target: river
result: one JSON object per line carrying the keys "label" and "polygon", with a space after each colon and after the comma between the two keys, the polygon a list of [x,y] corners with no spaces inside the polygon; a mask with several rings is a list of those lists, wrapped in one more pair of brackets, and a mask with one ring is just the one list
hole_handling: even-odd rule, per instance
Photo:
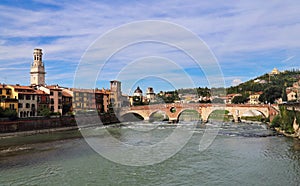
{"label": "river", "polygon": [[[257,123],[223,123],[216,137],[208,148],[200,153],[199,148],[199,142],[205,130],[204,126],[195,128],[193,135],[187,143],[179,152],[162,162],[150,165],[140,166],[128,166],[113,162],[101,156],[92,149],[77,130],[6,138],[1,139],[0,152],[0,185],[300,185],[300,144],[299,140],[276,135],[263,124]],[[124,142],[146,145],[149,141],[142,142],[144,138],[136,134],[147,131],[151,125],[156,125],[152,132],[156,131],[155,135],[151,135],[151,141],[155,143],[169,135],[174,131],[175,126],[166,125],[162,123],[158,124],[132,123],[122,127],[100,127],[85,129],[99,132],[109,130],[115,137]],[[189,124],[184,123],[177,126],[189,128]]]}

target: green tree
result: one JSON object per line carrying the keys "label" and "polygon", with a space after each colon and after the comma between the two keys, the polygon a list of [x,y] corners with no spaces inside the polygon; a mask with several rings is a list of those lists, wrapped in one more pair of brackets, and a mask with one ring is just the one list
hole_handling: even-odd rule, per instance
{"label": "green tree", "polygon": [[71,103],[67,104],[64,104],[62,108],[62,115],[64,115],[71,111],[72,105]]}
{"label": "green tree", "polygon": [[248,97],[244,96],[235,96],[232,100],[231,102],[234,104],[238,104],[245,103],[248,101]]}
{"label": "green tree", "polygon": [[287,98],[286,89],[287,88],[283,87],[282,92],[282,101],[287,101]]}
{"label": "green tree", "polygon": [[279,86],[271,86],[265,89],[263,94],[261,96],[260,94],[259,101],[260,101],[264,103],[269,103],[273,104],[275,101],[277,99],[282,97],[282,88]]}
{"label": "green tree", "polygon": [[49,108],[47,107],[39,107],[38,110],[38,115],[40,116],[49,117],[51,114],[51,112]]}
{"label": "green tree", "polygon": [[16,110],[13,110],[8,108],[4,109],[0,107],[0,117],[12,119],[10,120],[13,120],[17,118],[17,114]]}

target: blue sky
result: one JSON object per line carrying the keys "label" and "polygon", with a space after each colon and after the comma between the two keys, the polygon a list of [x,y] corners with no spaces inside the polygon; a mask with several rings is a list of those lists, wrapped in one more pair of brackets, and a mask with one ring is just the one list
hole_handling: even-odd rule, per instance
{"label": "blue sky", "polygon": [[[205,42],[215,56],[221,68],[226,86],[230,86],[250,79],[271,71],[275,67],[281,70],[294,68],[299,69],[300,34],[300,2],[292,0],[278,1],[201,1],[195,0],[179,1],[175,0],[155,1],[89,1],[85,0],[73,1],[33,0],[1,0],[0,5],[0,82],[10,84],[19,83],[25,85],[29,84],[29,72],[34,48],[42,48],[44,53],[44,61],[47,73],[46,78],[46,84],[57,84],[69,87],[73,86],[73,79],[78,66],[87,49],[107,32],[120,26],[134,21],[153,20],[167,21],[181,26],[194,33]],[[157,91],[163,89],[172,89],[172,87],[186,87],[191,86],[175,74],[181,70],[194,80],[195,86],[209,86],[201,69],[189,64],[189,59],[183,56],[180,51],[160,45],[146,43],[142,46],[137,45],[122,51],[103,69],[104,73],[99,75],[97,86],[107,88],[109,80],[118,78],[116,70],[111,68],[124,65],[124,61],[130,62],[147,57],[155,55],[169,58],[180,66],[180,69],[173,68],[163,71],[167,78],[163,80],[158,77],[139,79],[124,88],[124,92],[128,93],[140,83],[144,91],[147,86],[152,86]],[[163,65],[156,65],[154,70],[167,68]],[[137,71],[142,71],[146,68],[138,68],[137,65],[133,68]],[[121,80],[126,84],[126,78],[124,74]],[[176,86],[169,83],[173,81],[177,82]],[[167,66],[169,60],[162,60]],[[151,69],[147,68],[147,73]]]}

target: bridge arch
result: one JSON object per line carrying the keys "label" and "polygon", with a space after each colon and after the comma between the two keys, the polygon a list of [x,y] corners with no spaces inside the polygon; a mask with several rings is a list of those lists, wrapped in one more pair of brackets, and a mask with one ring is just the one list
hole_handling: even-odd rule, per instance
{"label": "bridge arch", "polygon": [[[177,121],[184,120],[189,121],[193,120],[192,121],[198,120],[197,121],[201,119],[201,114],[198,109],[192,108],[185,108],[181,110],[178,113],[177,117]],[[184,115],[183,115],[184,113],[188,113]]]}
{"label": "bridge arch", "polygon": [[155,110],[149,113],[149,121],[168,121],[169,119],[168,113],[166,111],[162,110]]}
{"label": "bridge arch", "polygon": [[[252,108],[250,109],[246,109],[240,112],[240,118],[243,119],[250,120],[248,119],[252,120],[257,119],[257,121],[262,121],[266,119],[267,117],[268,119],[269,114],[267,110],[265,111],[261,109]],[[262,116],[262,118],[259,117]]]}
{"label": "bridge arch", "polygon": [[226,119],[230,120],[234,119],[234,114],[237,114],[234,111],[234,110],[226,108],[227,107],[221,108],[215,107],[217,108],[212,108],[208,114],[207,115],[206,121],[210,120],[208,119],[223,120],[228,120]]}
{"label": "bridge arch", "polygon": [[131,111],[126,113],[122,115],[121,114],[121,119],[124,123],[125,120],[125,122],[130,121],[139,121],[146,120],[144,119],[149,117],[147,116],[146,116],[141,113],[135,111]]}

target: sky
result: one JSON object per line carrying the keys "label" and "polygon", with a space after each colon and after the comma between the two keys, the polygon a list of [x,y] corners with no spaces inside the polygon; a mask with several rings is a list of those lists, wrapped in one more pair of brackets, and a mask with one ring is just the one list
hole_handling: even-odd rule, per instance
{"label": "sky", "polygon": [[[109,80],[121,80],[124,93],[130,93],[139,85],[143,91],[149,86],[153,87],[155,91],[179,88],[214,86],[217,81],[227,87],[238,84],[269,72],[275,67],[280,70],[299,69],[300,34],[300,2],[294,0],[276,1],[246,1],[221,0],[211,1],[188,0],[184,1],[175,0],[133,1],[96,1],[88,0],[70,1],[40,0],[0,0],[0,83],[30,85],[30,66],[33,59],[32,54],[35,47],[43,49],[43,59],[46,69],[46,83],[72,87],[77,83],[76,79],[86,80],[90,77],[97,88],[109,88]],[[174,25],[199,38],[197,40],[175,31]],[[200,61],[208,59],[215,62],[207,63],[197,63],[194,58],[187,54],[187,50],[199,57]],[[172,25],[169,28],[155,25],[148,24],[148,20]],[[116,47],[119,42],[125,42],[120,50],[111,52],[110,47]],[[89,69],[82,69],[82,64],[88,64],[92,57],[96,64],[90,65]],[[150,40],[153,32],[162,39],[158,42]],[[126,43],[137,37],[144,42],[134,43]],[[131,23],[144,23],[141,30]],[[107,36],[114,36],[110,40],[102,41]],[[189,49],[177,47],[182,44]],[[145,36],[150,36],[149,42]],[[168,43],[160,41],[167,39]],[[215,71],[208,69],[213,67]],[[211,76],[215,73],[216,77]]]}

